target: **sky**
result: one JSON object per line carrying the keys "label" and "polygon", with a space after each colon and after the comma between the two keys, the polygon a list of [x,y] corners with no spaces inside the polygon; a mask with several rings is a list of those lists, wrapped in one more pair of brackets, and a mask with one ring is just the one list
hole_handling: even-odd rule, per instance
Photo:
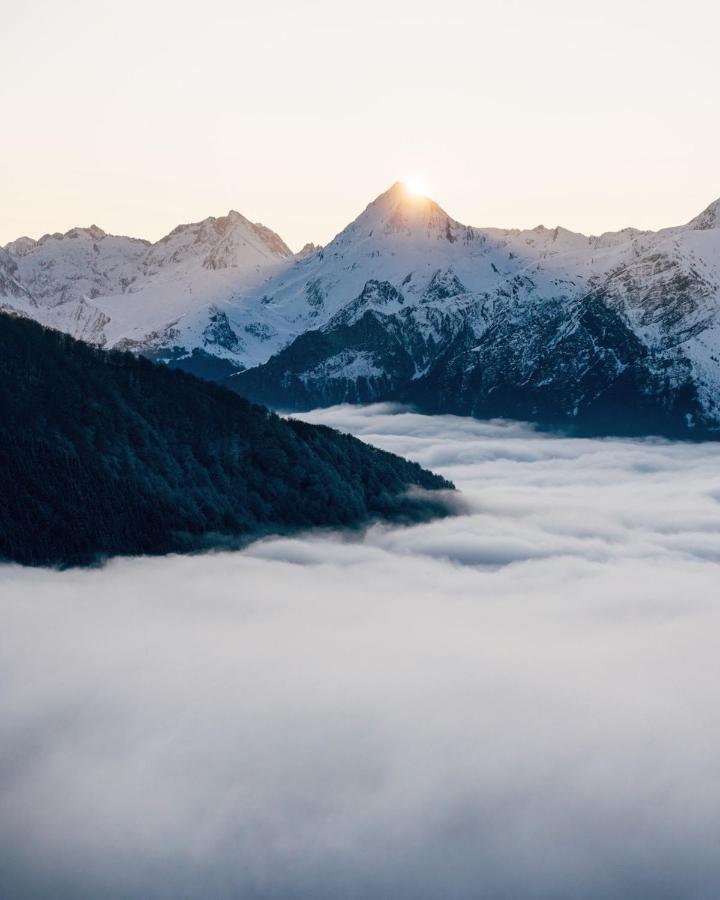
{"label": "sky", "polygon": [[476,226],[531,227],[560,225],[591,234],[627,226],[655,228],[686,222],[720,195],[720,121],[716,115],[718,4],[701,0],[610,0],[589,3],[576,0],[458,0],[451,4],[413,0],[371,0],[350,4],[329,0],[210,0],[194,2],[75,0],[71,2],[4,3],[0,90],[3,125],[0,147],[0,242],[94,223],[111,232],[157,239],[179,223],[225,214],[230,207],[276,230],[295,250],[308,241],[326,243],[384,189],[413,173],[423,174],[433,198],[458,220]]}
{"label": "sky", "polygon": [[527,425],[419,415],[386,405],[322,410],[305,417],[348,430],[445,473],[463,490],[464,514],[411,528],[374,526],[360,539],[329,533],[259,541],[244,552],[112,561],[102,568],[62,572],[1,566],[0,833],[3,896],[35,900],[262,898],[266,900],[365,900],[381,896],[412,900],[501,900],[716,899],[719,895],[717,749],[720,733],[717,582],[720,522],[719,443],[569,439],[536,433]]}

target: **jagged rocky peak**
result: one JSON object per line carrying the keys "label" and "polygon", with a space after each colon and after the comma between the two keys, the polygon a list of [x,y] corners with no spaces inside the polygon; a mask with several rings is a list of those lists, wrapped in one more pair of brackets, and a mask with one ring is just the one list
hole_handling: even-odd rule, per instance
{"label": "jagged rocky peak", "polygon": [[235,210],[230,210],[225,217],[209,217],[199,222],[178,226],[149,249],[146,260],[146,270],[151,272],[169,265],[186,264],[206,269],[223,269],[259,265],[265,262],[292,257],[292,252],[277,234],[260,223],[253,223]]}
{"label": "jagged rocky peak", "polygon": [[[58,241],[80,239],[96,241],[100,240],[108,236],[104,230],[93,224],[88,227],[75,227],[70,229],[64,233],[59,232],[44,234],[34,247],[51,241]],[[26,251],[31,250],[33,247],[28,247]]]}
{"label": "jagged rocky peak", "polygon": [[323,249],[321,245],[317,245],[311,242],[307,242],[295,256],[298,259],[300,259],[311,256],[316,253]]}
{"label": "jagged rocky peak", "polygon": [[428,302],[432,300],[445,300],[459,295],[465,293],[467,289],[453,272],[451,268],[444,270],[437,270],[433,274],[423,297],[423,302]]}
{"label": "jagged rocky peak", "polygon": [[15,240],[6,244],[4,249],[10,254],[14,256],[20,256],[25,254],[35,246],[37,242],[33,239],[27,236],[21,236]]}
{"label": "jagged rocky peak", "polygon": [[73,228],[66,232],[64,237],[69,239],[86,238],[94,240],[99,240],[107,236],[104,230],[93,224],[86,228],[79,227]]}
{"label": "jagged rocky peak", "polygon": [[468,242],[476,237],[476,231],[451,218],[437,203],[428,197],[415,195],[401,182],[397,182],[371,202],[360,216],[335,238],[333,244],[345,244],[368,237],[390,235],[427,240],[441,240],[453,243],[458,240]]}
{"label": "jagged rocky peak", "polygon": [[712,203],[701,213],[689,222],[686,228],[694,230],[707,230],[720,228],[720,197]]}

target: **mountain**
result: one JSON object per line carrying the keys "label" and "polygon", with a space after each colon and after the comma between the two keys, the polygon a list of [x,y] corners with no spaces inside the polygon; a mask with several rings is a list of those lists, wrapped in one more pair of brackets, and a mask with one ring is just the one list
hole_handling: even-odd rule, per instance
{"label": "mountain", "polygon": [[466,228],[429,200],[410,198],[397,185],[380,197],[324,250],[293,268],[303,276],[269,280],[264,286],[268,304],[301,332],[265,362],[229,377],[225,383],[244,395],[276,407],[299,409],[341,402],[393,400],[413,403],[426,411],[523,418],[578,432],[710,437],[720,430],[720,203],[716,203],[686,225],[654,233],[631,229],[590,238],[560,228],[523,231]]}
{"label": "mountain", "polygon": [[[213,361],[218,375],[237,369],[237,364],[217,367],[225,356],[233,357],[239,345],[216,302],[232,298],[258,280],[275,265],[292,257],[291,251],[277,234],[232,210],[225,216],[180,226],[154,244],[138,239],[109,235],[96,226],[47,235],[36,241],[23,237],[4,247],[17,269],[17,276],[30,302],[11,301],[0,285],[0,301],[22,314],[99,346],[129,349],[151,356],[177,344],[189,344],[190,352],[176,350],[176,355],[190,357],[192,350]],[[200,321],[198,334],[193,331],[193,321]]]}
{"label": "mountain", "polygon": [[[122,293],[82,299],[82,308],[69,308],[64,324],[38,301],[26,314],[103,345],[125,348],[223,382],[234,391],[276,407],[298,409],[341,401],[394,400],[412,402],[426,410],[485,416],[519,417],[580,432],[712,437],[720,428],[720,200],[685,225],[653,232],[630,229],[589,237],[559,227],[524,230],[466,227],[431,200],[412,196],[397,183],[374,201],[324,248],[308,245],[294,257],[277,237],[262,243],[250,234],[251,223],[236,214],[179,229],[142,253],[142,273]],[[35,292],[24,261],[37,251],[24,243],[9,255],[17,264],[19,281],[33,299]],[[239,256],[223,242],[227,229],[243,242]]]}
{"label": "mountain", "polygon": [[126,292],[138,278],[138,269],[149,245],[146,241],[108,235],[94,224],[88,228],[74,228],[65,233],[47,234],[37,241],[22,237],[5,248],[16,263],[17,275],[28,296],[30,302],[11,304],[19,312],[92,343],[104,343],[104,329],[108,318],[92,304],[97,297]]}
{"label": "mountain", "polygon": [[60,565],[86,564],[116,554],[155,554],[226,546],[264,534],[314,526],[358,526],[377,516],[398,521],[414,521],[445,513],[441,496],[428,492],[453,485],[414,464],[325,427],[284,420],[216,385],[126,353],[104,351],[18,316],[0,315],[0,558],[25,564]]}

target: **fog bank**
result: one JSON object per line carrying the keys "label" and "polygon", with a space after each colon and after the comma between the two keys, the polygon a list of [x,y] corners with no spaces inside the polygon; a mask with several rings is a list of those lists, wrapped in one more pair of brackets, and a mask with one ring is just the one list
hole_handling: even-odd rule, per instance
{"label": "fog bank", "polygon": [[410,529],[373,526],[361,539],[329,534],[263,541],[240,553],[114,561],[102,569],[62,573],[0,567],[0,895],[10,898],[143,898],[313,900],[438,899],[716,898],[720,893],[716,831],[720,822],[718,603],[720,544],[720,446],[647,441],[573,440],[537,434],[525,425],[415,415],[385,406],[323,410],[304,417],[352,431],[372,443],[408,456],[452,479],[462,491],[467,514]]}

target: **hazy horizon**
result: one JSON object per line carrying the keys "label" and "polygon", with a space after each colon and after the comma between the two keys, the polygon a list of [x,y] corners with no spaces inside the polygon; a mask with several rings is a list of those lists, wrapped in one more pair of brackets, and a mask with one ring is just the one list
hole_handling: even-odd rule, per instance
{"label": "hazy horizon", "polygon": [[116,8],[79,0],[71,8],[43,2],[5,12],[6,49],[0,65],[6,132],[0,153],[3,171],[1,243],[95,223],[108,232],[156,240],[178,224],[225,214],[231,208],[275,230],[295,251],[308,241],[325,244],[380,192],[413,172],[425,175],[431,196],[456,219],[469,225],[528,228],[544,223],[592,235],[629,226],[654,230],[688,221],[720,195],[716,166],[720,129],[713,115],[719,9],[707,2],[622,4],[614,1],[590,7],[559,0],[531,5],[517,0],[502,5],[459,1],[451,12],[429,3],[367,3],[352,16],[327,0],[296,6],[281,0],[270,17],[263,3],[210,2],[200,9],[188,3],[142,5],[135,0]]}

